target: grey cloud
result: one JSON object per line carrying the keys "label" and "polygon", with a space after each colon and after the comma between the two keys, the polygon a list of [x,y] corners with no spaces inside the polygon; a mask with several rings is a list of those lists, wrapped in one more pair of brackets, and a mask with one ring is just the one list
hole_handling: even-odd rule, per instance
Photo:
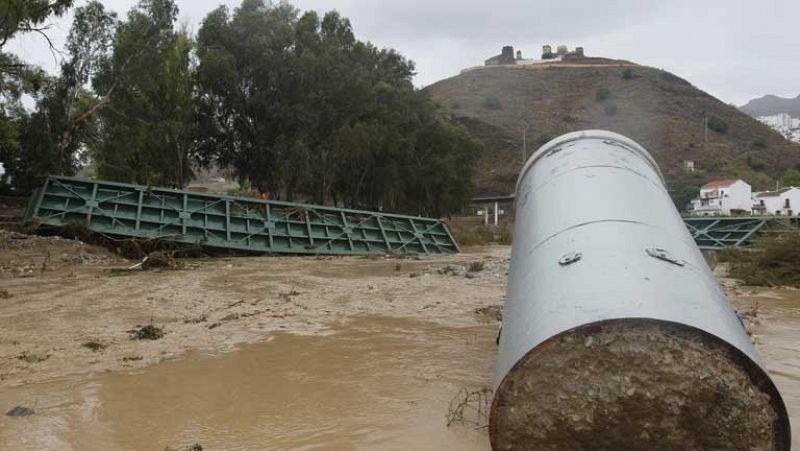
{"label": "grey cloud", "polygon": [[[800,90],[800,53],[800,34],[795,32],[797,19],[800,15],[800,2],[793,0],[572,0],[550,1],[499,0],[487,1],[426,0],[294,0],[293,4],[300,10],[339,11],[351,20],[358,36],[382,47],[393,47],[417,63],[417,84],[423,86],[458,73],[462,68],[481,64],[484,59],[497,53],[502,45],[513,44],[527,55],[537,55],[543,43],[583,45],[588,54],[626,59],[672,71],[727,102],[743,103],[750,98],[768,93],[795,97]],[[234,9],[240,0],[177,0],[181,10],[180,17],[196,30],[205,14],[223,2]],[[39,38],[29,37],[12,44],[11,48],[37,63],[53,69],[52,58]],[[106,4],[123,15],[136,0],[106,0]],[[56,21],[61,30],[54,38],[61,42],[71,18]]]}

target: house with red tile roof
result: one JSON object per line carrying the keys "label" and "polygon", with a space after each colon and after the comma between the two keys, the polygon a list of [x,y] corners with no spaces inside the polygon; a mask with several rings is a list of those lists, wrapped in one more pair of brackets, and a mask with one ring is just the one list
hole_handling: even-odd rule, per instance
{"label": "house with red tile roof", "polygon": [[738,179],[724,179],[711,181],[702,186],[698,197],[692,200],[688,209],[691,214],[705,216],[726,216],[737,213],[750,213],[753,205],[752,196],[752,190],[750,185],[743,181]]}

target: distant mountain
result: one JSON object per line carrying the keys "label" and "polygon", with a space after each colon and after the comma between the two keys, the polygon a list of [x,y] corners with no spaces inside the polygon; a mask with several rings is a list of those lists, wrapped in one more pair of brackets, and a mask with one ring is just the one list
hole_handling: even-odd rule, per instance
{"label": "distant mountain", "polygon": [[784,98],[772,95],[767,95],[760,98],[754,99],[750,101],[745,105],[739,108],[744,112],[754,117],[774,116],[780,114],[787,114],[794,118],[800,119],[800,94],[795,98]]}
{"label": "distant mountain", "polygon": [[773,115],[756,117],[759,121],[769,126],[791,141],[800,143],[800,119],[792,117],[789,114],[783,113]]}

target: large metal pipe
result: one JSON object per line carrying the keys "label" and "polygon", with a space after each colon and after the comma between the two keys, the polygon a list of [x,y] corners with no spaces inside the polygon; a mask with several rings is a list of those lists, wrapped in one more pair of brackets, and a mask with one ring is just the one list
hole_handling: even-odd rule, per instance
{"label": "large metal pipe", "polygon": [[612,132],[593,130],[566,134],[542,146],[526,163],[517,183],[513,248],[490,420],[492,449],[580,450],[585,449],[707,449],[790,450],[790,427],[785,406],[738,317],[715,280],[668,195],[660,170],[650,155],[636,142]]}

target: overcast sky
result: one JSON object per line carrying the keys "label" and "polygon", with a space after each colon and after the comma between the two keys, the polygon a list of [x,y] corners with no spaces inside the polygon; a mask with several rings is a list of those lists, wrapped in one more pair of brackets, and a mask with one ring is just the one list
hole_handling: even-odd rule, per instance
{"label": "overcast sky", "polygon": [[[420,87],[457,74],[463,68],[481,64],[484,59],[497,54],[503,45],[513,45],[527,56],[539,56],[543,43],[585,46],[587,55],[625,59],[670,71],[726,102],[740,104],[766,93],[795,98],[800,92],[800,0],[551,0],[294,0],[293,4],[301,10],[329,11],[334,8],[351,20],[357,36],[383,47],[392,47],[417,63],[416,83]],[[6,49],[50,70],[56,70],[54,58],[43,39],[35,35],[26,35],[7,45]],[[196,31],[205,14],[223,2],[234,9],[240,0],[177,0],[180,10],[179,19]],[[60,46],[72,22],[69,15],[55,21],[49,35]],[[123,16],[138,0],[103,0],[105,4]],[[79,6],[86,0],[76,0]]]}

